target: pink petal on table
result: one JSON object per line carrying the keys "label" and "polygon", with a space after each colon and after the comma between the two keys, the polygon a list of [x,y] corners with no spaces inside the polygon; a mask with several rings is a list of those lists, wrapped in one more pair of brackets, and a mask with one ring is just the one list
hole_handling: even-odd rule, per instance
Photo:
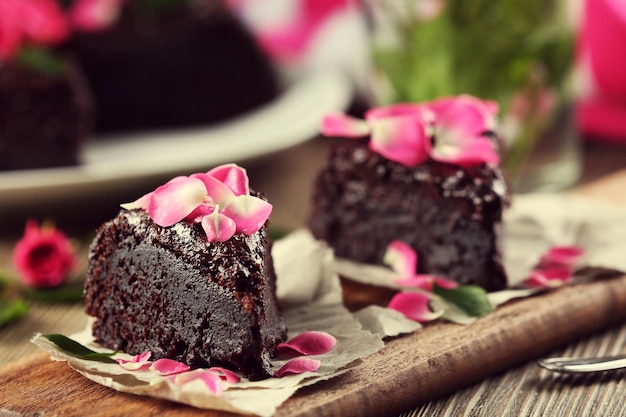
{"label": "pink petal on table", "polygon": [[325,116],[322,121],[321,128],[321,133],[325,136],[334,136],[350,138],[357,138],[364,137],[370,134],[370,128],[367,122],[363,120],[339,113],[332,113]]}
{"label": "pink petal on table", "polygon": [[202,181],[206,190],[207,202],[214,204],[218,204],[223,207],[227,205],[235,198],[235,194],[231,188],[220,180],[206,173],[197,173],[192,175],[189,177]]}
{"label": "pink petal on table", "polygon": [[541,257],[540,264],[542,267],[553,266],[561,266],[569,268],[573,268],[583,257],[586,251],[582,248],[577,246],[553,246]]}
{"label": "pink petal on table", "polygon": [[329,352],[336,344],[336,338],[328,333],[319,331],[307,331],[296,336],[287,342],[278,344],[277,349],[279,354],[288,354],[294,352],[304,355],[319,355]]}
{"label": "pink petal on table", "polygon": [[165,227],[170,226],[182,220],[186,217],[203,202],[207,195],[207,190],[201,180],[194,178],[187,177],[183,178],[178,178],[167,183],[157,188],[152,194],[148,208],[148,212],[151,218],[159,225]]}
{"label": "pink petal on table", "polygon": [[301,374],[307,372],[314,372],[318,370],[321,364],[321,361],[315,359],[304,357],[300,357],[291,360],[284,364],[274,375],[275,377],[280,378],[287,375],[292,374],[292,375]]}
{"label": "pink petal on table", "polygon": [[425,294],[412,292],[402,292],[395,295],[391,300],[387,307],[400,312],[406,317],[417,322],[426,322],[431,321],[439,317],[443,314],[443,311],[434,312],[429,309],[429,296]]}
{"label": "pink petal on table", "polygon": [[428,126],[421,120],[412,116],[399,116],[391,118],[382,118],[370,121],[372,132],[369,144],[370,149],[391,160],[407,166],[414,166],[426,161],[429,157],[430,149],[431,145],[430,138],[427,132]]}
{"label": "pink petal on table", "polygon": [[383,257],[383,263],[391,267],[393,271],[405,278],[411,277],[416,273],[418,258],[416,253],[410,245],[398,240],[395,240],[388,244],[386,251]]}
{"label": "pink petal on table", "polygon": [[251,235],[258,231],[265,223],[271,214],[272,208],[271,204],[257,197],[246,195],[241,195],[234,198],[230,204],[223,209],[222,213],[234,220],[237,232],[241,232],[247,235]]}
{"label": "pink petal on table", "polygon": [[523,285],[533,288],[548,289],[562,286],[569,282],[573,276],[572,271],[568,268],[560,266],[550,267],[543,269],[535,270],[531,271],[529,278],[524,281]]}
{"label": "pink petal on table", "polygon": [[223,214],[216,211],[203,217],[201,221],[201,224],[209,242],[213,242],[217,241],[222,242],[226,241],[234,235],[236,231],[236,226],[235,221]]}
{"label": "pink petal on table", "polygon": [[441,277],[436,276],[432,276],[431,278],[433,283],[442,288],[447,289],[454,289],[458,287],[459,285],[458,283],[449,279]]}
{"label": "pink petal on table", "polygon": [[216,167],[207,172],[208,175],[217,179],[230,188],[234,195],[246,195],[250,193],[249,180],[246,170],[239,166],[231,163],[232,164],[227,164]]}
{"label": "pink petal on table", "polygon": [[181,373],[189,371],[190,367],[183,363],[170,359],[166,358],[162,358],[152,363],[149,369],[162,375],[172,375]]}
{"label": "pink petal on table", "polygon": [[442,288],[449,289],[453,289],[458,287],[458,283],[448,279],[427,274],[416,274],[409,277],[399,279],[395,281],[396,284],[409,287],[422,289],[428,291],[432,291],[434,284]]}
{"label": "pink petal on table", "polygon": [[240,381],[240,377],[234,372],[224,368],[220,367],[212,367],[208,369],[208,370],[220,376],[220,378],[229,383],[236,383]]}
{"label": "pink petal on table", "polygon": [[224,388],[224,380],[217,374],[208,370],[198,373],[197,379],[202,380],[207,387],[214,395],[219,396],[223,392]]}
{"label": "pink petal on table", "polygon": [[208,369],[199,369],[191,371],[179,373],[170,377],[170,381],[176,386],[180,386],[196,380],[201,380],[213,395],[219,396],[224,391],[224,379],[219,374]]}
{"label": "pink petal on table", "polygon": [[115,359],[124,369],[132,371],[137,370],[142,370],[149,366],[149,360],[151,356],[151,352],[149,351],[134,356],[131,360],[119,359]]}

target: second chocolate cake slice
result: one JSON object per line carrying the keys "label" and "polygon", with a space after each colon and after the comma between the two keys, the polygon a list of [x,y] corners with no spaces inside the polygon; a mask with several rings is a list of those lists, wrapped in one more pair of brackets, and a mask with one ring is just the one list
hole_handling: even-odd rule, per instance
{"label": "second chocolate cake slice", "polygon": [[444,277],[462,284],[476,284],[490,291],[502,289],[508,284],[500,256],[499,237],[503,211],[508,202],[508,191],[498,162],[497,143],[490,128],[496,109],[492,104],[469,96],[460,96],[427,103],[415,104],[407,103],[372,110],[366,114],[367,125],[356,119],[345,116],[331,116],[324,127],[331,135],[353,137],[359,140],[342,143],[331,152],[327,164],[317,177],[312,198],[309,225],[315,237],[328,242],[338,256],[363,263],[382,264],[387,247],[395,239],[412,246],[419,259],[417,273]]}

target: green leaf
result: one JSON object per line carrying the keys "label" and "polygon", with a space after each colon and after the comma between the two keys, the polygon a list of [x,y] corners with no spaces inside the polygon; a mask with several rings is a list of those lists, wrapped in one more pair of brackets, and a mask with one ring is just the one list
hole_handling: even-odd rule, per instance
{"label": "green leaf", "polygon": [[60,75],[66,70],[66,61],[47,49],[36,47],[22,47],[16,59],[24,66],[39,72],[50,75]]}
{"label": "green leaf", "polygon": [[0,298],[0,328],[10,323],[18,320],[25,316],[28,312],[29,308],[26,302],[21,299],[17,299],[12,301],[2,300]]}
{"label": "green leaf", "polygon": [[447,289],[434,285],[433,289],[433,293],[439,296],[448,302],[454,305],[467,314],[472,317],[481,317],[493,311],[493,308],[487,296],[486,292],[483,288],[473,285],[468,285],[460,286],[454,289]]}
{"label": "green leaf", "polygon": [[60,334],[46,334],[41,336],[44,337],[66,352],[76,357],[81,359],[107,363],[118,363],[110,357],[114,355],[118,352],[103,353],[97,352],[90,349],[72,339]]}

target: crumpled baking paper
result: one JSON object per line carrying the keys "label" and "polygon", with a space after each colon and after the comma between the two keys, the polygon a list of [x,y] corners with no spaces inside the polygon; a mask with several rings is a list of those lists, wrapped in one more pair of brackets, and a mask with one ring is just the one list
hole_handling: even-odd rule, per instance
{"label": "crumpled baking paper", "polygon": [[[281,404],[302,387],[334,377],[360,364],[360,360],[384,347],[382,336],[364,329],[362,324],[342,305],[340,284],[338,277],[331,268],[332,252],[325,244],[314,240],[304,231],[299,231],[275,243],[273,251],[277,276],[277,291],[286,308],[283,312],[290,338],[302,332],[311,330],[322,331],[332,334],[338,340],[336,345],[329,353],[310,357],[321,360],[321,365],[317,372],[256,381],[243,380],[237,384],[227,385],[222,395],[214,396],[199,379],[180,386],[175,386],[166,378],[147,371],[127,371],[119,365],[82,360],[66,353],[41,335],[35,337],[32,342],[48,352],[54,360],[67,361],[70,366],[90,380],[119,391],[171,400],[201,408],[264,416],[271,416]],[[69,337],[96,351],[106,351],[94,343],[89,329]],[[273,361],[273,370],[278,370],[286,361]],[[379,331],[378,318],[372,318],[370,326]],[[130,359],[129,354],[121,357]]]}
{"label": "crumpled baking paper", "polygon": [[[331,378],[359,365],[361,359],[382,348],[384,338],[412,332],[421,328],[420,324],[407,319],[399,313],[379,306],[371,306],[352,314],[343,307],[338,275],[365,284],[402,289],[393,283],[397,277],[389,268],[360,264],[334,257],[332,251],[323,243],[315,240],[307,230],[299,230],[276,242],[273,251],[277,279],[277,294],[284,308],[284,315],[291,337],[306,330],[326,331],[337,338],[337,346],[327,354],[315,356],[323,362],[318,372],[254,382],[244,381],[230,386],[219,396],[213,396],[199,380],[179,387],[172,386],[165,378],[125,371],[122,367],[77,359],[65,353],[43,337],[34,337],[33,342],[50,353],[52,359],[67,361],[71,367],[93,381],[121,391],[167,399],[203,408],[270,417],[277,408],[301,387]],[[505,212],[501,239],[504,262],[512,287],[522,281],[547,249],[555,245],[576,245],[585,249],[586,255],[583,267],[591,270],[625,272],[626,268],[626,208],[607,204],[572,195],[532,195],[515,196],[513,206]],[[531,295],[537,291],[530,289],[509,289],[489,294],[490,300],[495,307],[512,299]],[[95,350],[101,350],[92,341],[90,330],[70,337]],[[277,369],[285,362],[276,361],[273,366]]]}

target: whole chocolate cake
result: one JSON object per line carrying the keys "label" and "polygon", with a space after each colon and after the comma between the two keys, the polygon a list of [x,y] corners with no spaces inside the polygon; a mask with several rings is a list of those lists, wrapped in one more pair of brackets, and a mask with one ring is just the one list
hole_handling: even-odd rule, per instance
{"label": "whole chocolate cake", "polygon": [[237,116],[262,106],[277,96],[279,89],[277,76],[269,60],[260,50],[252,36],[220,0],[182,0],[166,2],[153,0],[134,0],[122,3],[119,17],[108,27],[95,31],[74,31],[67,48],[77,57],[83,68],[97,105],[95,128],[97,132],[120,132],[208,125]]}
{"label": "whole chocolate cake", "polygon": [[[381,264],[388,244],[395,240],[403,241],[415,250],[419,258],[417,273],[434,275],[447,278],[462,284],[476,284],[490,291],[502,289],[508,284],[502,264],[498,244],[498,235],[504,208],[508,203],[507,188],[498,164],[464,160],[450,160],[435,153],[436,146],[422,155],[418,163],[401,160],[412,151],[410,147],[396,155],[385,156],[372,146],[372,140],[362,139],[337,145],[331,152],[327,165],[319,174],[315,182],[309,222],[310,229],[316,238],[327,241],[338,256],[364,263]],[[436,140],[437,129],[428,121],[425,132],[426,151]],[[476,138],[487,150],[492,139],[485,131]],[[497,148],[495,143],[487,158],[491,161]],[[376,115],[371,115],[370,123],[375,124]]]}
{"label": "whole chocolate cake", "polygon": [[[93,334],[96,341],[106,347],[134,354],[150,351],[154,359],[171,358],[193,367],[223,366],[240,372],[251,380],[271,377],[270,360],[278,343],[285,339],[286,330],[275,299],[275,279],[265,219],[256,231],[248,229],[221,237],[221,241],[210,238],[206,226],[196,215],[168,226],[161,226],[152,219],[150,209],[133,208],[119,212],[117,217],[101,226],[90,248],[88,273],[84,293],[87,314],[94,317]],[[204,214],[212,220],[209,228],[215,226],[212,216]]]}

